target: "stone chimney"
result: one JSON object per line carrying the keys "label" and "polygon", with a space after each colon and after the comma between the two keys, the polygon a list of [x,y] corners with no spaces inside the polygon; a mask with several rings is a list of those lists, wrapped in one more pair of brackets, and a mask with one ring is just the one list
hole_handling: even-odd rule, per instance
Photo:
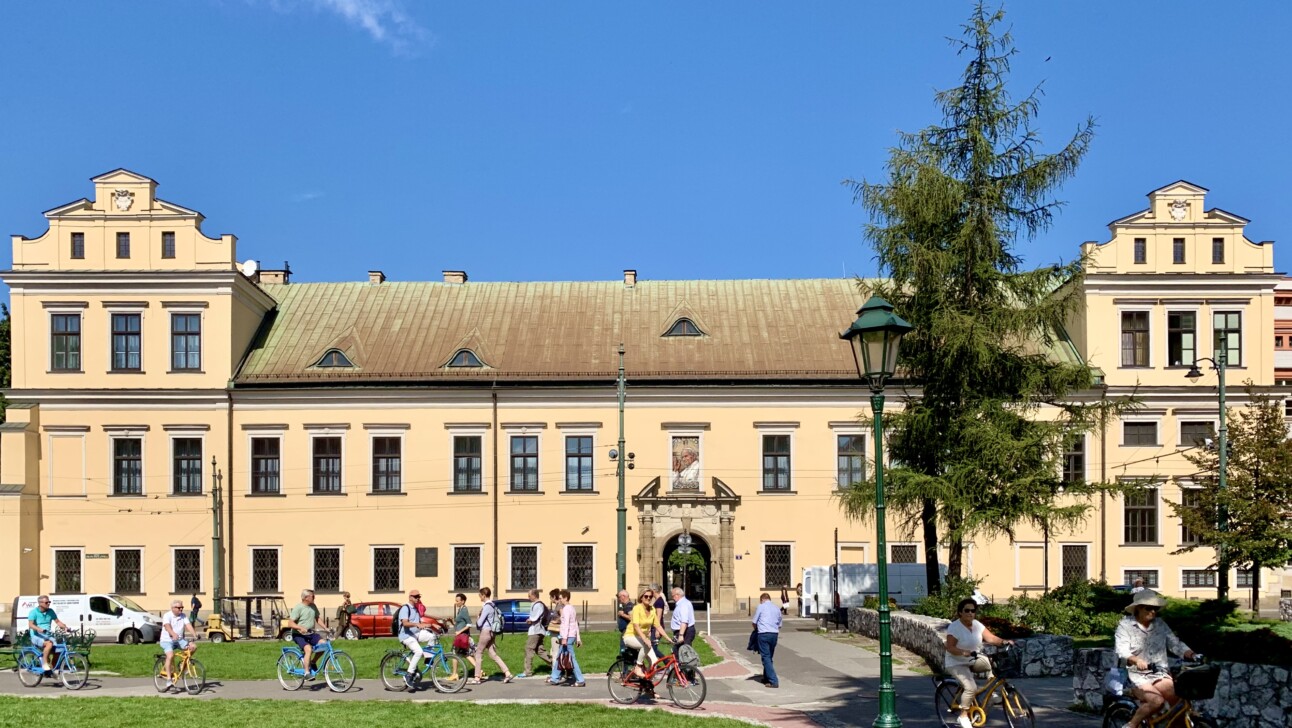
{"label": "stone chimney", "polygon": [[637,279],[637,271],[634,269],[624,269],[624,283],[626,287],[634,287]]}
{"label": "stone chimney", "polygon": [[383,283],[387,280],[384,272],[377,270],[370,270],[368,273],[368,279],[369,283],[374,285]]}
{"label": "stone chimney", "polygon": [[291,271],[288,261],[284,261],[284,265],[282,269],[261,269],[258,274],[257,282],[263,284],[268,284],[285,285],[289,284]]}
{"label": "stone chimney", "polygon": [[468,274],[464,271],[444,270],[443,272],[443,280],[445,283],[460,284],[466,283],[468,279]]}

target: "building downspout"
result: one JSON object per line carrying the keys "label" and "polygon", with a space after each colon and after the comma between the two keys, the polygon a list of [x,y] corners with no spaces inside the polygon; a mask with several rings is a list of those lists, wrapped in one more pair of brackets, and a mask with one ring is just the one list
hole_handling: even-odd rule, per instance
{"label": "building downspout", "polygon": [[[1100,447],[1101,471],[1100,481],[1105,487],[1108,483],[1107,476],[1107,386],[1105,382],[1101,396],[1100,423],[1101,438]],[[1100,498],[1100,577],[1101,581],[1107,582],[1107,561],[1106,557],[1107,537],[1107,489],[1101,489]]]}
{"label": "building downspout", "polygon": [[[224,560],[227,571],[227,576],[225,582],[225,595],[232,595],[237,593],[234,586],[233,531],[233,513],[234,509],[233,486],[233,438],[234,426],[232,388],[226,388],[226,419],[227,435],[226,440],[227,448],[225,469],[229,471],[224,479],[226,507],[224,549],[226,556]],[[219,605],[215,605],[215,609],[220,609]]]}
{"label": "building downspout", "polygon": [[493,534],[492,538],[493,564],[493,570],[492,589],[495,596],[499,593],[499,549],[498,545],[499,533],[499,492],[498,461],[499,431],[497,385],[495,380],[491,388],[492,422],[492,514]]}

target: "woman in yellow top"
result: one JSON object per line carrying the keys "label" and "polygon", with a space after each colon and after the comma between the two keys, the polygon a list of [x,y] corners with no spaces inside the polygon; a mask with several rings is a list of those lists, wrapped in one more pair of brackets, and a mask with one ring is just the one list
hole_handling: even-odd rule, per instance
{"label": "woman in yellow top", "polygon": [[637,662],[632,671],[634,677],[643,677],[645,673],[642,668],[648,656],[652,665],[659,658],[652,648],[650,636],[653,629],[663,639],[671,644],[673,640],[660,625],[659,612],[653,607],[654,593],[649,588],[639,596],[639,601],[630,614],[630,620],[623,636],[625,646],[638,650]]}

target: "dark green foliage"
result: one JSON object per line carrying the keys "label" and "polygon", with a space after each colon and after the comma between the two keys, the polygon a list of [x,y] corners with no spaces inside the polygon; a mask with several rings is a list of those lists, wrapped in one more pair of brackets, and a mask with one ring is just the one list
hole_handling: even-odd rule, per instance
{"label": "dark green foliage", "polygon": [[1069,604],[1075,608],[1090,612],[1121,612],[1132,601],[1133,595],[1129,593],[1116,591],[1104,581],[1096,580],[1083,580],[1069,583],[1053,590],[1047,594],[1046,598]]}
{"label": "dark green foliage", "polygon": [[978,620],[996,636],[1002,639],[1018,639],[1030,637],[1036,634],[1034,630],[1026,626],[1018,624],[1007,618],[998,616],[980,615]]}
{"label": "dark green foliage", "polygon": [[979,587],[980,581],[972,578],[967,579],[951,576],[944,581],[941,589],[917,600],[911,609],[913,613],[946,619],[954,619],[956,614],[956,608],[960,601],[972,597],[975,590]]}

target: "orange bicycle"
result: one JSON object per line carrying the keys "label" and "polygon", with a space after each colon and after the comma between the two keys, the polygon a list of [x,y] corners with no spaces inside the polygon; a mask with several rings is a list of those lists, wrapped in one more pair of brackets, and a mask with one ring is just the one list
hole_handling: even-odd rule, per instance
{"label": "orange bicycle", "polygon": [[631,675],[636,659],[636,649],[625,649],[607,672],[607,683],[612,699],[621,704],[632,704],[644,694],[654,696],[656,687],[662,682],[666,683],[670,698],[679,708],[694,709],[701,705],[707,694],[707,683],[699,668],[699,657],[693,648],[684,645],[671,654],[651,664],[642,677]]}

